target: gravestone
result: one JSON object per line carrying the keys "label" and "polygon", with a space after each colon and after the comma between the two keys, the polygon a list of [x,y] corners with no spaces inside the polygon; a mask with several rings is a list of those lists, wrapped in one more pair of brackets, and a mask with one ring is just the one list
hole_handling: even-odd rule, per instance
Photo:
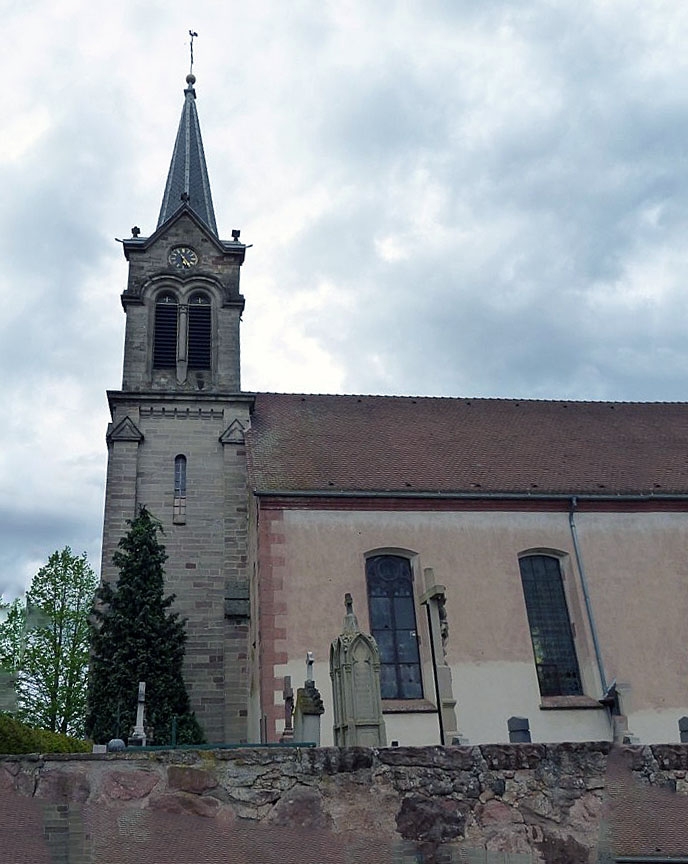
{"label": "gravestone", "polygon": [[343,633],[330,644],[330,673],[333,689],[334,713],[334,738],[336,746],[364,746],[373,747],[386,746],[386,735],[380,688],[380,660],[378,647],[373,637],[360,631],[357,619],[353,611],[353,602],[350,593],[345,594],[346,613],[344,619]]}
{"label": "gravestone", "polygon": [[680,738],[681,743],[688,743],[688,717],[684,716],[679,719],[678,723]]}
{"label": "gravestone", "polygon": [[507,719],[507,724],[510,743],[531,743],[531,736],[528,718],[513,716]]}
{"label": "gravestone", "polygon": [[307,653],[307,674],[303,689],[298,687],[294,717],[294,729],[293,736],[295,742],[302,742],[315,743],[318,747],[320,744],[320,718],[324,711],[324,705],[320,694],[316,687],[313,677],[313,667],[314,661],[312,652]]}
{"label": "gravestone", "polygon": [[292,741],[294,736],[293,720],[294,708],[294,700],[293,689],[291,683],[291,675],[284,676],[283,691],[283,695],[285,710],[285,725],[284,730],[280,739],[280,743],[288,743]]}

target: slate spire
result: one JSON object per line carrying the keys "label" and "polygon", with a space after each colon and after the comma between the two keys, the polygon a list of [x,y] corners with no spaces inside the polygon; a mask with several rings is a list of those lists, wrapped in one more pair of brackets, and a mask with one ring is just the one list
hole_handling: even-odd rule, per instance
{"label": "slate spire", "polygon": [[186,78],[185,99],[165,189],[158,224],[158,228],[172,216],[183,204],[187,204],[206,225],[217,235],[217,230],[197,111],[195,102],[196,96],[194,86],[196,79],[191,72]]}

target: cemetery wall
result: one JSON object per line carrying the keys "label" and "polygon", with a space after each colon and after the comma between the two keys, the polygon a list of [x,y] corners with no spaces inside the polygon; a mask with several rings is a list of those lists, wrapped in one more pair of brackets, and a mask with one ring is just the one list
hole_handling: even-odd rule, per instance
{"label": "cemetery wall", "polygon": [[613,748],[605,742],[578,744],[491,745],[444,748],[260,748],[208,751],[168,751],[101,755],[21,756],[0,758],[0,864],[55,862],[94,864],[164,861],[168,864],[224,861],[293,864],[408,862],[473,862],[521,864],[536,862],[582,864],[621,855],[670,857],[685,854],[688,841],[688,746],[677,745]]}

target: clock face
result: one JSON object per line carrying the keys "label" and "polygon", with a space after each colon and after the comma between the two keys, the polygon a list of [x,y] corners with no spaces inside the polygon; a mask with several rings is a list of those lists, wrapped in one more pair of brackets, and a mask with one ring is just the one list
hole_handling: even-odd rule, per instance
{"label": "clock face", "polygon": [[171,250],[168,257],[169,262],[175,269],[183,271],[193,268],[198,262],[198,255],[191,247],[181,246]]}

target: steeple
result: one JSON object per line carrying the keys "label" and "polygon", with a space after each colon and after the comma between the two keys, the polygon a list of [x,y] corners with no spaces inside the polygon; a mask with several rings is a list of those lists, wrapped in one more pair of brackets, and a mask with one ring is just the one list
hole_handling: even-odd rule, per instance
{"label": "steeple", "polygon": [[197,111],[195,102],[196,96],[194,86],[196,79],[191,72],[186,78],[185,99],[167,180],[158,222],[158,228],[172,216],[179,208],[186,203],[217,237],[217,230]]}

